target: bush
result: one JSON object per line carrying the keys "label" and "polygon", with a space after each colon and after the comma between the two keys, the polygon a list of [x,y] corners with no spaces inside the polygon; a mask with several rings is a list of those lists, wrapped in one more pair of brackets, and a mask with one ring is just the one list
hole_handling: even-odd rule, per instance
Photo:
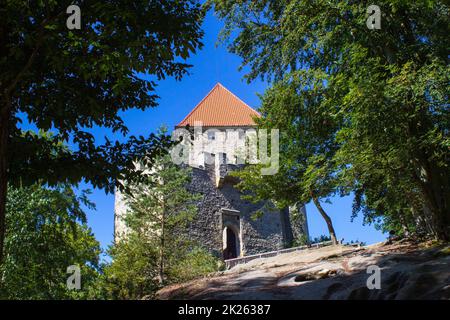
{"label": "bush", "polygon": [[186,254],[185,258],[180,261],[173,266],[169,276],[173,281],[187,281],[196,278],[204,276],[210,273],[218,271],[224,268],[221,265],[221,261],[209,253],[204,249],[196,246],[193,250]]}
{"label": "bush", "polygon": [[318,237],[316,237],[310,241],[310,244],[314,244],[318,243],[331,241],[331,237],[330,236],[322,235]]}
{"label": "bush", "polygon": [[292,247],[295,247],[307,245],[309,242],[308,236],[304,234],[302,234],[302,235],[294,239],[292,243]]}

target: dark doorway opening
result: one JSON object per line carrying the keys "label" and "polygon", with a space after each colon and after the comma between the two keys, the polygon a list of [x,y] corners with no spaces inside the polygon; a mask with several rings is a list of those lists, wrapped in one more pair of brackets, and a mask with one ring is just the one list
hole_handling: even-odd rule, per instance
{"label": "dark doorway opening", "polygon": [[238,256],[237,253],[237,242],[236,235],[231,228],[227,227],[226,230],[226,247],[224,251],[224,260],[236,258]]}

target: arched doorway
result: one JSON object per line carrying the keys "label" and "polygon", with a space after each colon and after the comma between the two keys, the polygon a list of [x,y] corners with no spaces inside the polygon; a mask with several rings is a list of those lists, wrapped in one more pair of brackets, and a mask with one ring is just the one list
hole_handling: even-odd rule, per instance
{"label": "arched doorway", "polygon": [[225,260],[230,259],[236,258],[240,256],[240,245],[239,236],[233,229],[228,226],[226,226],[223,231],[223,242],[224,246],[223,251],[223,256]]}
{"label": "arched doorway", "polygon": [[241,224],[240,213],[239,211],[232,209],[222,208],[221,211],[222,218],[223,244],[223,256],[225,260],[240,257],[243,251],[242,244]]}

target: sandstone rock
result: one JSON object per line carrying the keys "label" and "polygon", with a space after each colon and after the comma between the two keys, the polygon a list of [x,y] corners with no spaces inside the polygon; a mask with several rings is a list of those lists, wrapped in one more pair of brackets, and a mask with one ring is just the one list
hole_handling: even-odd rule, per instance
{"label": "sandstone rock", "polygon": [[[368,246],[360,250],[343,246],[313,249],[263,259],[248,266],[241,265],[224,272],[222,276],[192,282],[161,290],[158,296],[163,299],[180,298],[180,291],[189,293],[181,298],[198,299],[362,299],[450,299],[450,256],[446,246],[423,249],[416,244],[406,243],[394,243],[390,245],[382,244]],[[381,289],[369,290],[366,284],[369,275],[366,270],[369,265],[378,265],[381,271]]]}

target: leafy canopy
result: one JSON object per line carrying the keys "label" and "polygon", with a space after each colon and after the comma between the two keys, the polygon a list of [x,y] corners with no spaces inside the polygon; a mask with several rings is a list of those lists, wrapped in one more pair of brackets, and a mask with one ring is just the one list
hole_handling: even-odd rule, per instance
{"label": "leafy canopy", "polygon": [[[117,178],[124,178],[124,174],[133,177],[132,158],[149,154],[149,162],[154,155],[153,150],[167,144],[168,140],[151,135],[147,137],[133,137],[126,143],[121,144],[108,141],[100,146],[89,131],[95,125],[126,135],[128,130],[121,117],[124,111],[134,108],[143,110],[157,105],[156,81],[171,76],[179,79],[186,74],[189,67],[185,60],[201,46],[200,38],[204,35],[200,28],[203,15],[201,6],[194,0],[172,1],[78,1],[37,1],[10,0],[2,2],[0,9],[3,17],[1,22],[0,93],[1,123],[9,125],[8,158],[11,182],[15,182],[19,176],[23,183],[40,180],[54,185],[60,181],[77,182],[83,179],[97,186],[112,192]],[[68,30],[66,26],[66,8],[72,4],[78,4],[81,9],[81,30]],[[51,130],[56,134],[52,139],[21,132],[19,123],[24,118],[43,131]],[[55,153],[54,147],[61,141],[70,142],[72,146],[71,151],[66,150]]]}
{"label": "leafy canopy", "polygon": [[[0,298],[5,299],[50,299],[95,298],[95,282],[99,274],[99,256],[101,252],[99,243],[86,223],[86,218],[81,205],[93,206],[87,200],[87,192],[78,197],[70,187],[61,185],[56,188],[49,189],[36,185],[27,187],[9,189],[7,207],[7,233],[5,241],[5,259],[0,268],[1,281],[0,286]],[[66,285],[67,278],[71,275],[66,273],[67,267],[72,265],[79,265],[81,270],[81,290],[69,290]]]}
{"label": "leafy canopy", "polygon": [[[337,181],[345,195],[352,190],[355,194],[354,215],[362,209],[368,223],[384,217],[405,229],[416,229],[417,224],[428,233],[444,239],[450,238],[450,194],[449,139],[450,115],[448,106],[449,78],[448,56],[449,38],[449,7],[445,1],[378,1],[382,14],[381,30],[371,30],[366,27],[367,3],[362,1],[242,1],[214,0],[210,2],[226,24],[222,34],[229,45],[229,49],[243,58],[243,66],[249,67],[248,81],[259,77],[272,81],[273,85],[263,100],[263,118],[260,125],[281,126],[287,136],[284,148],[287,155],[284,160],[285,186],[292,182],[292,189],[302,183]],[[298,158],[289,156],[290,145],[298,151]]]}

